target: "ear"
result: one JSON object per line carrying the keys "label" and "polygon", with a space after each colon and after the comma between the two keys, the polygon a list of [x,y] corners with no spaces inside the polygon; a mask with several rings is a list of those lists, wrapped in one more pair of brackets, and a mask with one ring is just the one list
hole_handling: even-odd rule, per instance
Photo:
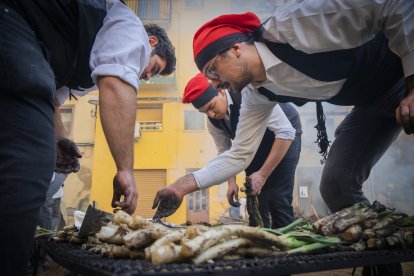
{"label": "ear", "polygon": [[231,47],[231,51],[236,57],[240,57],[242,48],[241,45],[241,43],[238,43],[236,44]]}
{"label": "ear", "polygon": [[158,38],[154,36],[149,36],[149,42],[152,47],[155,47],[158,43]]}

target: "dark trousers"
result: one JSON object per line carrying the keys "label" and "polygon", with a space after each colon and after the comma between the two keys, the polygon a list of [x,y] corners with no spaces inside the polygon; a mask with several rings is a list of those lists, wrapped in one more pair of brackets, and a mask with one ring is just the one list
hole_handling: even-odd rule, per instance
{"label": "dark trousers", "polygon": [[45,203],[40,208],[38,225],[43,228],[53,230],[60,230],[59,228],[61,221],[61,211],[60,213],[61,198],[53,198],[54,194],[62,187],[67,176],[66,174],[59,173],[55,173],[54,179],[50,184],[48,189],[46,193]]}
{"label": "dark trousers", "polygon": [[0,150],[0,238],[0,259],[1,275],[24,275],[26,270],[40,207],[44,202],[46,191],[51,180],[55,162],[55,145],[53,115],[53,93],[55,86],[53,73],[45,59],[41,48],[31,29],[22,17],[5,4],[0,3]]}
{"label": "dark trousers", "polygon": [[[348,114],[335,131],[335,139],[330,150],[322,175],[320,187],[321,195],[331,211],[334,212],[358,202],[369,202],[362,190],[362,185],[368,178],[372,168],[384,154],[401,132],[401,128],[397,123],[395,117],[395,110],[405,95],[406,91],[405,81],[403,79],[394,85],[386,94],[370,104],[354,107],[350,114]],[[395,276],[402,275],[401,264],[391,264],[387,265],[378,266],[378,275],[385,276]],[[371,269],[365,268],[363,273],[367,273]]]}
{"label": "dark trousers", "polygon": [[296,168],[299,160],[301,149],[301,138],[298,134],[282,161],[272,173],[267,180],[258,198],[259,202],[259,210],[265,227],[279,228],[287,225],[294,221],[294,214],[292,205],[294,182]]}
{"label": "dark trousers", "polygon": [[321,195],[331,211],[334,212],[358,202],[368,202],[362,190],[362,185],[368,178],[372,168],[383,155],[399,135],[402,129],[397,123],[395,117],[395,110],[405,95],[406,91],[405,81],[402,79],[397,83],[383,96],[372,103],[361,106],[355,106],[352,110],[339,125],[335,132],[335,139],[331,146],[327,160],[323,170],[320,186]]}

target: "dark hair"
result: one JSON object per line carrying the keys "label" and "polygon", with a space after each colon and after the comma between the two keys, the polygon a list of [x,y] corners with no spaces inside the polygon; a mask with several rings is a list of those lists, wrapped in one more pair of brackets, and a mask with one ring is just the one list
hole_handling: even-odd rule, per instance
{"label": "dark hair", "polygon": [[158,39],[158,43],[152,53],[152,55],[157,55],[162,58],[166,59],[166,66],[164,70],[159,74],[164,76],[168,75],[174,72],[176,68],[176,64],[175,49],[168,37],[164,29],[155,24],[149,24],[144,26],[149,37],[150,36],[154,36]]}

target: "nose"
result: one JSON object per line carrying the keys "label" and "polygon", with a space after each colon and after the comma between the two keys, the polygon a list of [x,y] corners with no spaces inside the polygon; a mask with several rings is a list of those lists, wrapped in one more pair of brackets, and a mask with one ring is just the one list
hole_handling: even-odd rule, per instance
{"label": "nose", "polygon": [[150,73],[146,73],[145,76],[145,78],[143,78],[147,81],[152,77],[152,73],[148,72]]}
{"label": "nose", "polygon": [[147,73],[143,72],[145,73],[142,73],[140,79],[147,81],[148,81],[149,77],[148,79]]}
{"label": "nose", "polygon": [[154,76],[153,71],[152,73],[151,71],[146,74],[146,75],[148,79],[152,78]]}
{"label": "nose", "polygon": [[142,75],[142,79],[146,81],[148,81],[152,76],[153,78],[153,73],[151,72],[144,72]]}

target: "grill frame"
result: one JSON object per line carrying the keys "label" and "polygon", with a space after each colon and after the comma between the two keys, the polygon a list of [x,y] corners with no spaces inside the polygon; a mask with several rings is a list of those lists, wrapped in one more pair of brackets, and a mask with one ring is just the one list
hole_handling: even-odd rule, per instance
{"label": "grill frame", "polygon": [[250,275],[254,273],[260,273],[260,275],[280,275],[287,274],[304,273],[328,270],[349,268],[382,264],[395,263],[414,261],[414,250],[381,250],[356,252],[352,251],[338,252],[329,252],[307,255],[290,256],[284,255],[273,257],[235,260],[220,260],[213,263],[209,263],[195,264],[187,263],[160,265],[152,265],[149,261],[122,259],[109,259],[87,251],[81,250],[79,246],[68,243],[58,243],[41,239],[36,241],[38,250],[43,250],[57,263],[73,272],[83,275],[190,275],[235,275],[239,276]]}

